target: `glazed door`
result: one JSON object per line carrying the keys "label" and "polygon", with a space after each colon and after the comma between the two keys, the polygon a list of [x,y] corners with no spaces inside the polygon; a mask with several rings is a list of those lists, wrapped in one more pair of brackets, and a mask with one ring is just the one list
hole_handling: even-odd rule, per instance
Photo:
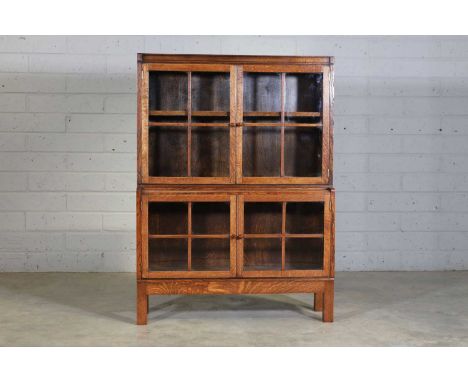
{"label": "glazed door", "polygon": [[319,191],[308,194],[297,194],[271,193],[262,195],[246,194],[238,197],[238,276],[245,277],[325,277],[331,274],[332,265],[330,261],[332,226],[331,217],[332,203],[329,191]]}
{"label": "glazed door", "polygon": [[142,171],[141,178],[143,183],[212,184],[235,183],[235,99],[233,90],[236,86],[235,67],[230,65],[182,64],[142,64],[140,91],[142,95],[139,107],[141,122],[141,149],[140,158]]}
{"label": "glazed door", "polygon": [[219,277],[234,277],[236,273],[236,197],[226,194],[188,194],[170,195],[158,193],[151,193],[142,195],[141,215],[142,243],[142,272],[143,278],[176,278]]}
{"label": "glazed door", "polygon": [[328,66],[312,65],[245,65],[238,68],[238,90],[237,179],[237,183],[252,184],[328,184],[330,177],[330,158],[323,153],[329,153],[330,95],[329,87],[330,81],[330,70]]}

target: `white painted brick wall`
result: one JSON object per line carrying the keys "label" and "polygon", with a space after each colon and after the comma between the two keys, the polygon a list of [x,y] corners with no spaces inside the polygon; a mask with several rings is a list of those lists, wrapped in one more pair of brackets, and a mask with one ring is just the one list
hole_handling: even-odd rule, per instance
{"label": "white painted brick wall", "polygon": [[337,270],[435,270],[468,269],[468,37],[435,37],[223,36],[72,36],[0,36],[0,271],[133,271],[135,266],[135,244],[136,130],[136,52],[238,54],[334,55],[336,59],[335,158],[335,185],[337,189]]}

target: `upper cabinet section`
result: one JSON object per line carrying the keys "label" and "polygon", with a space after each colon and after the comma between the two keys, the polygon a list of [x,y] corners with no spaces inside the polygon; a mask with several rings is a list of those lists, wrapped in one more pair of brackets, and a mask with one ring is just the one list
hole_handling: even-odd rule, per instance
{"label": "upper cabinet section", "polygon": [[332,167],[331,142],[332,62],[329,57],[291,57],[140,55],[138,101],[138,174],[140,184],[226,184],[233,183],[256,184],[330,184]]}

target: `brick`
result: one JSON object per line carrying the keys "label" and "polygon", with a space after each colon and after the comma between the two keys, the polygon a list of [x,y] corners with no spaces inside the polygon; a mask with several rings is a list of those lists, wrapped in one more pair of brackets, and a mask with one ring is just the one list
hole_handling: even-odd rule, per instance
{"label": "brick", "polygon": [[67,124],[67,130],[71,132],[86,132],[109,133],[136,133],[136,116],[132,114],[111,115],[107,114],[98,115],[94,114],[76,114],[68,117],[66,122]]}
{"label": "brick", "polygon": [[336,211],[338,212],[361,211],[365,211],[367,208],[367,195],[364,193],[339,192],[338,192],[336,199]]}
{"label": "brick", "polygon": [[338,174],[335,178],[335,184],[336,188],[342,191],[396,191],[400,190],[401,179],[399,174]]}
{"label": "brick", "polygon": [[358,154],[335,154],[334,161],[334,168],[337,173],[348,172],[368,172],[368,155]]}
{"label": "brick", "polygon": [[439,213],[409,213],[401,216],[401,227],[403,231],[427,231],[432,232],[455,231],[468,231],[468,213]]}
{"label": "brick", "polygon": [[369,76],[370,64],[369,60],[366,56],[365,58],[343,58],[336,60],[335,65],[335,70],[337,81],[339,80],[339,76],[352,77],[365,77]]}
{"label": "brick", "polygon": [[441,159],[441,171],[449,173],[468,173],[468,157],[463,155],[444,155]]}
{"label": "brick", "polygon": [[20,52],[43,53],[61,53],[66,51],[66,38],[63,36],[0,36],[0,52]]}
{"label": "brick", "polygon": [[121,114],[136,113],[136,107],[137,101],[136,96],[132,94],[133,95],[120,95],[110,96],[105,99],[105,103],[104,108],[106,113],[117,113]]}
{"label": "brick", "polygon": [[468,191],[468,176],[457,174],[436,174],[411,174],[403,175],[403,190],[412,191],[463,191]]}
{"label": "brick", "polygon": [[237,38],[239,36],[227,36],[220,38],[217,36],[196,36],[192,39],[188,39],[183,36],[168,36],[168,38],[161,39],[161,51],[166,52],[194,54],[192,53],[215,54],[220,52],[223,54],[237,54],[256,55],[254,54],[266,55],[277,54],[275,47],[281,46],[282,54],[289,55],[295,55],[297,50],[297,45],[295,40],[285,36],[244,36]]}
{"label": "brick", "polygon": [[110,214],[103,214],[103,230],[108,231],[135,231],[135,227],[136,221],[134,213],[114,213]]}
{"label": "brick", "polygon": [[68,75],[66,82],[66,88],[67,92],[72,93],[132,93],[136,100],[136,77],[135,72],[131,74],[100,75],[90,74]]}
{"label": "brick", "polygon": [[444,96],[468,96],[468,78],[445,78],[441,83],[441,94]]}
{"label": "brick", "polygon": [[373,271],[383,271],[402,270],[402,258],[401,251],[394,250],[384,251],[377,251],[373,250],[372,252],[368,253],[366,264],[366,270]]}
{"label": "brick", "polygon": [[136,203],[135,197],[135,193],[71,193],[67,195],[67,209],[70,211],[92,211],[125,212],[125,211],[134,212]]}
{"label": "brick", "polygon": [[106,69],[106,61],[105,56],[93,55],[43,55],[39,54],[30,56],[29,68],[30,72],[45,73],[105,73]]}
{"label": "brick", "polygon": [[441,131],[451,134],[468,134],[468,117],[450,116],[444,116],[441,121]]}
{"label": "brick", "polygon": [[99,113],[104,111],[104,100],[103,96],[97,95],[56,95],[28,95],[29,111],[38,112],[70,113]]}
{"label": "brick", "polygon": [[114,135],[109,135],[105,136],[104,147],[105,147],[105,151],[114,152],[132,153],[136,153],[136,145],[137,147],[136,138],[136,134],[116,134]]}
{"label": "brick", "polygon": [[100,231],[102,227],[102,218],[100,214],[92,213],[66,213],[62,212],[54,213],[40,213],[32,212],[26,214],[26,229],[29,231]]}
{"label": "brick", "polygon": [[25,231],[25,217],[23,212],[0,212],[0,232],[19,231]]}
{"label": "brick", "polygon": [[368,195],[368,211],[385,211],[389,212],[402,211],[436,211],[441,208],[440,195],[436,193],[372,193]]}
{"label": "brick", "polygon": [[65,77],[61,75],[44,75],[24,73],[6,74],[0,73],[0,92],[3,93],[13,92],[11,93],[23,92],[42,93],[61,92],[65,91]]}
{"label": "brick", "polygon": [[359,213],[344,212],[337,215],[336,228],[338,232],[357,232],[361,231],[365,232],[376,231],[395,231],[399,229],[400,223],[399,215],[392,213],[367,213],[369,212]]}
{"label": "brick", "polygon": [[458,65],[454,60],[428,60],[423,58],[417,59],[396,58],[391,60],[386,58],[370,58],[367,75],[371,77],[413,77],[418,78],[441,77],[452,77],[463,73],[465,69],[462,65]]}
{"label": "brick", "polygon": [[461,211],[468,211],[468,193],[457,193],[452,192],[441,194],[441,209],[444,211],[452,211],[456,212]]}
{"label": "brick", "polygon": [[21,192],[11,193],[5,192],[0,193],[0,210],[5,211],[56,211],[65,210],[66,204],[66,194],[58,193]]}
{"label": "brick", "polygon": [[368,39],[360,37],[354,36],[293,36],[297,44],[297,55],[329,55],[337,57],[337,62],[344,57],[368,57]]}
{"label": "brick", "polygon": [[336,247],[337,251],[350,251],[365,250],[367,247],[367,237],[365,233],[359,232],[340,232],[336,238]]}
{"label": "brick", "polygon": [[441,57],[450,57],[457,58],[468,57],[468,42],[463,39],[459,40],[441,40]]}
{"label": "brick", "polygon": [[[439,245],[440,249],[444,250],[459,251],[468,249],[468,235],[464,232],[442,232],[438,234],[439,241]],[[466,251],[465,254],[466,256]]]}
{"label": "brick", "polygon": [[412,251],[408,252],[403,250],[402,255],[402,269],[409,271],[424,271],[447,270],[452,270],[447,260],[450,256],[449,252],[437,251],[428,251],[416,252]]}
{"label": "brick", "polygon": [[369,134],[396,134],[400,135],[409,134],[441,134],[441,122],[439,118],[429,117],[413,117],[410,116],[406,117],[400,117],[396,118],[390,117],[369,117]]}
{"label": "brick", "polygon": [[103,191],[105,188],[106,175],[98,173],[81,173],[47,172],[37,172],[28,174],[28,182],[29,190],[36,191]]}
{"label": "brick", "polygon": [[395,136],[356,136],[338,136],[335,140],[335,153],[395,153],[401,152],[402,146],[401,141],[401,137]]}
{"label": "brick", "polygon": [[15,151],[24,151],[26,148],[26,135],[22,134],[10,133],[0,133],[0,152]]}
{"label": "brick", "polygon": [[137,57],[135,53],[130,55],[116,55],[108,56],[106,64],[107,69],[107,73],[112,74],[120,73],[135,74],[137,69]]}
{"label": "brick", "polygon": [[419,172],[437,172],[440,168],[440,157],[432,155],[397,155],[369,155],[369,169],[371,172],[384,173],[396,173]]}
{"label": "brick", "polygon": [[0,153],[0,171],[53,171],[66,170],[67,166],[67,154],[61,153],[39,153],[17,152],[13,152],[9,153]]}
{"label": "brick", "polygon": [[[0,72],[28,72],[28,58],[26,55],[18,54],[0,54]],[[0,82],[0,88],[2,85]]]}
{"label": "brick", "polygon": [[144,36],[70,36],[67,38],[68,46],[68,52],[75,54],[111,54],[134,53],[136,60],[136,53],[144,51]]}
{"label": "brick", "polygon": [[105,187],[107,191],[135,191],[137,186],[136,181],[136,173],[108,173],[105,177]]}
{"label": "brick", "polygon": [[441,92],[441,80],[434,78],[411,79],[405,78],[403,79],[399,78],[381,79],[383,78],[371,78],[369,81],[369,95],[402,97],[407,96],[440,96]]}
{"label": "brick", "polygon": [[11,131],[50,132],[58,132],[65,131],[65,115],[42,113],[0,113],[0,131]]}
{"label": "brick", "polygon": [[67,154],[66,158],[67,162],[66,168],[71,171],[86,172],[128,172],[136,170],[136,154],[116,153],[91,153],[87,154],[81,153],[76,153],[72,154]]}
{"label": "brick", "polygon": [[403,148],[404,152],[415,153],[466,153],[466,148],[468,144],[468,136],[451,137],[447,136],[408,136],[403,138]]}
{"label": "brick", "polygon": [[367,125],[367,117],[351,116],[334,116],[334,134],[338,135],[345,134],[345,135],[350,134],[367,134],[368,130]]}
{"label": "brick", "polygon": [[18,172],[5,172],[0,174],[1,181],[0,184],[0,191],[23,191],[27,189],[27,174]]}
{"label": "brick", "polygon": [[373,232],[368,234],[368,246],[369,250],[385,251],[386,250],[428,250],[437,249],[438,237],[431,232]]}
{"label": "brick", "polygon": [[22,94],[0,94],[0,112],[21,112],[26,111],[26,96]]}
{"label": "brick", "polygon": [[336,115],[341,116],[356,115],[360,116],[365,115],[385,115],[392,116],[405,115],[408,110],[408,103],[411,99],[406,99],[394,97],[362,97],[355,96],[351,97],[345,96],[336,97],[335,104],[335,111]]}
{"label": "brick", "polygon": [[0,233],[0,250],[21,251],[37,251],[60,250],[65,247],[65,235],[61,233],[33,233],[31,232],[17,233],[10,232],[12,233]]}
{"label": "brick", "polygon": [[441,45],[440,41],[433,39],[429,40],[411,37],[410,39],[406,36],[402,38],[395,37],[389,38],[371,38],[375,41],[369,41],[369,57],[382,57],[394,59],[395,57],[400,58],[427,58],[440,57],[441,51]]}
{"label": "brick", "polygon": [[335,81],[335,96],[364,96],[368,94],[368,79],[365,77],[340,77],[338,76]]}
{"label": "brick", "polygon": [[66,245],[67,249],[83,251],[93,250],[122,251],[128,251],[136,248],[135,237],[135,233],[128,233],[120,232],[118,233],[68,233],[66,236]]}
{"label": "brick", "polygon": [[96,152],[103,151],[104,147],[104,136],[93,134],[53,134],[49,133],[47,134],[30,134],[28,141],[28,150],[38,152],[44,151],[47,152]]}
{"label": "brick", "polygon": [[407,115],[435,116],[458,115],[468,115],[468,108],[466,108],[466,99],[462,97],[444,97],[440,98],[428,97],[422,97],[418,98],[407,98],[405,103],[404,114]]}

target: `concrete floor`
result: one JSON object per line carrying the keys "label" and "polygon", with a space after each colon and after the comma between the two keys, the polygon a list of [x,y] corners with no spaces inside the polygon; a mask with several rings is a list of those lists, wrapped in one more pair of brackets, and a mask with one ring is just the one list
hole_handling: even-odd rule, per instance
{"label": "concrete floor", "polygon": [[134,326],[135,308],[135,274],[115,273],[6,273],[0,274],[0,346],[344,346],[468,346],[468,272],[354,272],[338,274],[336,280],[335,324],[325,324],[320,321],[321,315],[311,309],[313,301],[312,295],[216,296],[153,296],[150,300],[149,322],[147,326]]}

